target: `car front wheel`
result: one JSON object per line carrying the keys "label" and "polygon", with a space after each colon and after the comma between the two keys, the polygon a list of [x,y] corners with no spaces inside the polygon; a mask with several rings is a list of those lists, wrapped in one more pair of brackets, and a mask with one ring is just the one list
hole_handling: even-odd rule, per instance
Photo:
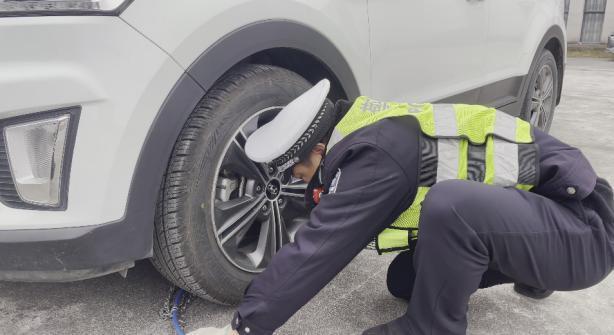
{"label": "car front wheel", "polygon": [[155,224],[156,232],[153,263],[163,275],[176,284],[190,292],[212,301],[224,304],[233,304],[240,301],[245,288],[254,275],[264,270],[275,253],[285,244],[292,241],[295,232],[307,220],[308,214],[304,204],[305,183],[294,181],[271,166],[253,163],[245,154],[244,147],[247,137],[257,129],[272,119],[280,109],[309,88],[311,84],[295,73],[278,67],[262,65],[245,65],[232,70],[213,87],[200,102],[186,123],[176,143],[160,193]]}

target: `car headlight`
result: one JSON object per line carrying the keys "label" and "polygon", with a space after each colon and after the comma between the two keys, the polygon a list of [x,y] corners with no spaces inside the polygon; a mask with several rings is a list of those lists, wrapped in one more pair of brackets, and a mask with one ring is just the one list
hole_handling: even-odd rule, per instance
{"label": "car headlight", "polygon": [[0,0],[0,16],[35,16],[58,15],[118,15],[134,0]]}
{"label": "car headlight", "polygon": [[23,208],[52,209],[64,209],[66,205],[68,176],[79,111],[78,107],[20,117],[3,122],[3,137],[4,147],[0,153],[0,165],[7,167],[11,178],[0,178],[1,183],[0,198],[2,202],[11,207]]}

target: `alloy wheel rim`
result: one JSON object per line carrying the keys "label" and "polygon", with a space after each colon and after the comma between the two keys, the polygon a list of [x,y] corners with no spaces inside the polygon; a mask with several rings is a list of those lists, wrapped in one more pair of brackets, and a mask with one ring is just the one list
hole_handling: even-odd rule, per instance
{"label": "alloy wheel rim", "polygon": [[242,123],[227,143],[216,169],[215,187],[211,195],[211,214],[215,236],[219,247],[228,261],[237,267],[248,272],[257,273],[264,270],[275,253],[284,245],[293,241],[294,235],[300,226],[307,221],[309,211],[305,208],[304,197],[307,186],[304,182],[295,180],[287,173],[281,173],[274,167],[264,164],[259,164],[249,160],[244,150],[245,143],[249,135],[270,120],[280,111],[282,107],[271,107],[259,111]]}
{"label": "alloy wheel rim", "polygon": [[546,128],[554,110],[554,78],[552,70],[548,65],[545,65],[540,68],[538,75],[534,84],[531,99],[530,118],[529,120],[532,125],[542,130],[546,130]]}

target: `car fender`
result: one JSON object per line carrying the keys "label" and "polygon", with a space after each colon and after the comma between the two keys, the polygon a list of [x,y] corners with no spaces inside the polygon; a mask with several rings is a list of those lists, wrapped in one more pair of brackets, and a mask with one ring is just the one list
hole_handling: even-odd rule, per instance
{"label": "car fender", "polygon": [[[359,95],[358,84],[348,64],[342,55],[329,40],[316,31],[299,23],[282,20],[268,20],[247,25],[225,36],[203,52],[177,81],[158,112],[141,149],[137,164],[134,170],[124,218],[114,226],[123,231],[128,230],[133,237],[146,240],[138,244],[148,246],[141,254],[140,258],[150,257],[152,253],[154,215],[159,191],[175,142],[184,124],[193,110],[209,89],[223,74],[243,59],[258,51],[281,47],[297,49],[315,56],[327,64],[331,71],[339,80],[344,90],[348,96],[354,97]],[[271,32],[284,30],[284,38],[271,38]]]}

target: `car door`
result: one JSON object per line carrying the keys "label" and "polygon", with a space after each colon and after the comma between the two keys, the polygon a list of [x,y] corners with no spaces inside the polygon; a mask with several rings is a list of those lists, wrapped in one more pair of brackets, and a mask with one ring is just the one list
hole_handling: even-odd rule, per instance
{"label": "car door", "polygon": [[[487,0],[489,33],[487,38],[488,42],[487,58],[485,63],[489,78],[493,81],[500,80],[527,74],[529,69],[526,63],[532,60],[535,47],[542,37],[542,26],[541,22],[551,24],[554,14],[551,8],[545,11],[540,11],[538,5],[543,0]],[[552,3],[554,0],[544,0],[543,3]]]}
{"label": "car door", "polygon": [[454,98],[454,102],[474,103],[477,99],[479,91],[475,90],[485,83],[483,79],[487,29],[486,8],[484,1],[475,0],[368,0],[370,25],[372,74],[371,95],[380,99],[403,101],[434,101],[465,93]]}

